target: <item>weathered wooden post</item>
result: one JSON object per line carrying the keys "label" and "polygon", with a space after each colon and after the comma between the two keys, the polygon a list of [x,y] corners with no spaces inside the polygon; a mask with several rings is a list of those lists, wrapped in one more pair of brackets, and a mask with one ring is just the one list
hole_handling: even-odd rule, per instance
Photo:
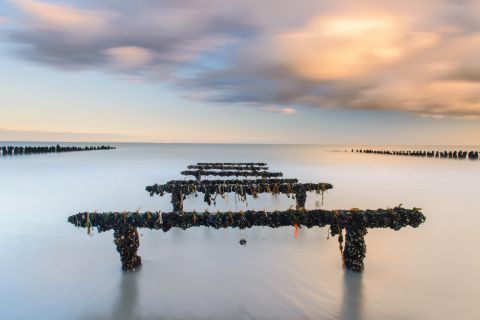
{"label": "weathered wooden post", "polygon": [[296,195],[296,208],[297,210],[304,209],[305,207],[306,199],[307,195],[306,193],[306,189],[303,185],[299,185],[297,186]]}
{"label": "weathered wooden post", "polygon": [[128,270],[132,271],[141,264],[141,257],[137,255],[137,251],[139,246],[139,236],[136,225],[131,224],[126,222],[122,225],[114,227],[114,241],[116,248],[120,255],[123,270]]}
{"label": "weathered wooden post", "polygon": [[344,253],[343,255],[345,263],[345,267],[350,270],[357,272],[363,271],[364,267],[363,261],[366,255],[366,246],[364,237],[368,232],[366,227],[362,226],[346,227],[346,235]]}
{"label": "weathered wooden post", "polygon": [[197,181],[201,181],[201,176],[200,172],[196,172],[194,175],[194,176],[196,180]]}
{"label": "weathered wooden post", "polygon": [[183,195],[180,186],[174,186],[172,190],[172,198],[171,202],[173,206],[173,211],[175,212],[179,212],[183,211]]}

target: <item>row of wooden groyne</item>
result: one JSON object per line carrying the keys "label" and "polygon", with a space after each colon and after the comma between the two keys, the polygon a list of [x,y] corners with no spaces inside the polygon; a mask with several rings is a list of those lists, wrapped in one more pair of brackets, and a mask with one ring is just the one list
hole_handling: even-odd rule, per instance
{"label": "row of wooden groyne", "polygon": [[108,150],[115,149],[115,147],[108,145],[78,147],[80,146],[61,146],[57,144],[56,146],[0,146],[0,156],[28,155],[31,154],[57,153],[66,152],[85,151]]}
{"label": "row of wooden groyne", "polygon": [[420,151],[422,150],[411,151],[399,150],[401,151],[384,150],[362,149],[352,149],[351,152],[370,154],[393,155],[403,156],[422,157],[434,158],[455,159],[462,159],[479,160],[479,151],[461,151],[463,150],[455,151]]}
{"label": "row of wooden groyne", "polygon": [[[329,234],[338,238],[343,267],[356,272],[364,270],[364,260],[366,253],[365,236],[370,228],[388,228],[396,230],[409,226],[416,228],[425,221],[425,217],[418,208],[407,209],[400,206],[390,209],[364,210],[357,209],[343,210],[305,210],[307,193],[322,194],[334,187],[328,183],[301,183],[296,179],[282,179],[275,175],[266,174],[268,168],[266,163],[198,163],[189,167],[188,175],[194,176],[197,180],[174,180],[147,186],[146,191],[152,196],[170,194],[174,212],[108,212],[102,213],[82,212],[69,217],[67,221],[78,227],[87,228],[89,233],[92,228],[96,228],[98,232],[113,230],[114,241],[124,270],[133,271],[141,264],[141,259],[136,252],[140,244],[138,228],[144,228],[167,231],[174,227],[185,230],[192,227],[233,228],[245,229],[257,226],[276,228],[291,226],[297,228],[304,226],[308,228],[329,226]],[[223,197],[230,192],[244,200],[248,197],[257,198],[260,193],[282,194],[296,200],[296,210],[276,211],[260,211],[220,212],[212,213],[208,211],[200,212],[193,211],[184,212],[183,203],[191,197],[196,197],[199,193],[203,194],[205,202],[210,205],[219,196]],[[261,179],[231,179],[201,180],[202,176],[241,176],[240,173]],[[247,239],[243,238],[238,242],[242,245],[246,245]],[[223,171],[226,174],[216,174]]]}

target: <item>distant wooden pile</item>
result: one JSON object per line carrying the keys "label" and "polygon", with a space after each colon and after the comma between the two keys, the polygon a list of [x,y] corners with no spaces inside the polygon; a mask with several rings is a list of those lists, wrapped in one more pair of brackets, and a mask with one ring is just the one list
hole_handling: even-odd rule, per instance
{"label": "distant wooden pile", "polygon": [[460,159],[479,160],[479,151],[418,151],[406,151],[402,150],[398,151],[386,150],[359,149],[356,150],[352,149],[351,152],[371,154],[392,155],[402,156],[423,157],[433,158],[454,159]]}
{"label": "distant wooden pile", "polygon": [[8,156],[27,155],[31,154],[54,153],[68,152],[83,151],[109,150],[116,148],[109,145],[80,147],[74,146],[61,146],[57,144],[56,146],[0,146],[0,156]]}

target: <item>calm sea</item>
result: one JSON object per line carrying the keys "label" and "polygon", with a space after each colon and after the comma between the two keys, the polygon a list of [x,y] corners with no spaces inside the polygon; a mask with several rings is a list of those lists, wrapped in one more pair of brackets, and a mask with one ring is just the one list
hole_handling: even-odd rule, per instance
{"label": "calm sea", "polygon": [[[480,275],[480,213],[480,161],[417,158],[333,152],[352,148],[346,146],[138,144],[116,144],[117,150],[4,157],[0,161],[0,319],[347,319],[479,319]],[[366,238],[367,248],[366,269],[361,275],[343,271],[336,237],[327,239],[327,228],[302,229],[296,239],[292,227],[275,229],[256,227],[245,231],[246,246],[238,245],[243,233],[239,230],[216,230],[211,228],[173,229],[167,233],[142,229],[139,252],[144,264],[135,274],[122,272],[111,232],[90,235],[66,222],[68,216],[81,211],[171,210],[170,197],[149,197],[144,186],[184,178],[179,174],[188,164],[225,161],[268,162],[271,171],[282,171],[285,177],[295,177],[304,182],[330,182],[335,186],[325,196],[323,205],[319,196],[308,194],[307,208],[343,209],[392,207],[401,203],[405,207],[419,207],[427,217],[427,222],[415,230],[409,227],[396,232],[392,230],[370,230]],[[248,209],[288,209],[295,201],[281,196],[262,195],[258,200],[248,200]],[[220,201],[208,210],[239,210],[247,208],[233,197]],[[185,209],[203,211],[208,206],[198,197],[185,201]]]}

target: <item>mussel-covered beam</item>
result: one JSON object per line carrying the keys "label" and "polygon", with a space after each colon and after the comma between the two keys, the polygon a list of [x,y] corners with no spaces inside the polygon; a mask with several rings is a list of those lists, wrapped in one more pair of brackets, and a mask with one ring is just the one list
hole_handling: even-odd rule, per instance
{"label": "mussel-covered beam", "polygon": [[267,166],[245,165],[242,164],[238,165],[234,165],[212,164],[205,164],[203,165],[191,165],[187,166],[188,169],[195,170],[246,170],[255,171],[264,170],[268,170]]}
{"label": "mussel-covered beam", "polygon": [[249,228],[255,226],[267,226],[274,228],[289,226],[305,226],[309,228],[316,226],[321,227],[329,225],[331,235],[339,235],[339,241],[343,241],[343,229],[347,230],[345,248],[342,252],[345,265],[348,269],[358,272],[363,270],[364,266],[363,261],[366,252],[365,237],[368,228],[390,228],[396,230],[408,226],[417,227],[427,219],[417,208],[409,209],[398,207],[392,209],[364,210],[355,209],[330,211],[326,210],[294,210],[269,212],[261,211],[203,213],[189,212],[177,213],[148,212],[142,213],[135,212],[81,213],[68,217],[68,221],[78,227],[95,228],[100,232],[113,229],[117,249],[121,256],[122,266],[125,270],[134,270],[141,262],[140,258],[136,253],[138,246],[138,235],[137,228],[162,229],[165,233],[173,227],[185,229],[192,227],[204,226],[216,228]]}
{"label": "mussel-covered beam", "polygon": [[[180,185],[168,183],[160,185],[156,184],[152,186],[147,186],[146,189],[152,196],[156,194],[162,196],[166,193],[178,193],[185,197],[193,194],[202,193],[205,195],[205,202],[211,204],[211,197],[217,195],[223,195],[229,193],[234,193],[243,199],[248,195],[256,198],[259,194],[264,193],[279,194],[296,195],[298,209],[305,207],[306,193],[311,192],[323,193],[324,191],[334,188],[330,183],[286,183],[258,182],[262,180],[256,180],[255,183],[235,184],[223,184],[221,179],[216,184],[211,181],[207,181],[195,183],[179,184]],[[174,202],[172,196],[172,204]]]}
{"label": "mussel-covered beam", "polygon": [[291,184],[298,183],[298,179],[294,178],[285,179],[281,178],[270,178],[266,179],[215,179],[199,181],[195,180],[172,180],[167,182],[166,184],[173,185],[193,186],[204,185],[252,185],[262,183],[269,183],[273,184],[277,183],[281,184],[283,183],[287,183]]}
{"label": "mussel-covered beam", "polygon": [[274,228],[285,226],[302,225],[310,228],[316,226],[320,227],[331,225],[333,235],[337,234],[337,230],[345,229],[350,227],[355,228],[390,228],[396,230],[408,226],[416,227],[425,221],[425,217],[418,208],[408,209],[401,207],[397,207],[390,209],[364,210],[355,209],[347,210],[292,210],[267,212],[250,210],[242,212],[222,212],[212,213],[184,212],[180,213],[176,212],[147,212],[143,213],[133,212],[79,213],[68,218],[69,222],[80,227],[96,227],[100,233],[124,224],[129,224],[140,228],[161,229],[166,232],[173,227],[178,227],[184,229],[197,226],[206,226],[216,228],[249,228],[255,226],[268,226]]}
{"label": "mussel-covered beam", "polygon": [[182,175],[191,176],[195,176],[198,181],[201,176],[233,176],[250,177],[248,176],[259,177],[269,178],[276,177],[282,177],[283,173],[279,172],[257,171],[249,171],[235,170],[225,171],[203,170],[186,170],[181,172]]}
{"label": "mussel-covered beam", "polygon": [[200,162],[196,164],[199,165],[215,165],[234,166],[242,165],[245,166],[266,166],[267,164],[268,163],[256,162]]}

